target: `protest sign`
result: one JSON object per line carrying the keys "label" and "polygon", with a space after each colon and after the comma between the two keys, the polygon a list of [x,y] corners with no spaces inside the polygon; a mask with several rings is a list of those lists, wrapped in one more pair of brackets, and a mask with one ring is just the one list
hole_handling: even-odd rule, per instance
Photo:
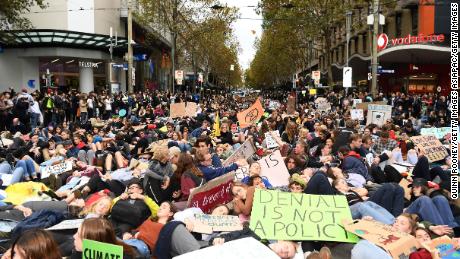
{"label": "protest sign", "polygon": [[245,128],[257,122],[262,116],[264,112],[260,99],[258,98],[252,106],[247,109],[243,111],[238,113],[237,116],[240,128]]}
{"label": "protest sign", "polygon": [[287,114],[289,114],[290,115],[295,113],[296,99],[294,96],[290,96],[288,97],[287,108]]}
{"label": "protest sign", "polygon": [[269,101],[269,103],[268,107],[270,110],[277,109],[280,107],[280,103],[276,101]]}
{"label": "protest sign", "polygon": [[233,231],[242,230],[243,228],[242,224],[238,216],[226,215],[219,215],[199,214],[195,214],[193,222],[193,232],[208,234],[212,234],[214,232],[226,232]]}
{"label": "protest sign", "polygon": [[249,176],[249,165],[241,167],[240,166],[237,170],[233,171],[235,172],[235,181],[240,181],[244,178],[248,176]]}
{"label": "protest sign", "polygon": [[387,120],[391,119],[392,106],[388,105],[383,105],[369,104],[368,106],[367,121],[367,125],[371,124],[375,124],[379,126],[381,126],[385,124]]}
{"label": "protest sign", "polygon": [[358,104],[362,103],[362,99],[353,99],[353,103],[352,107],[355,108],[356,108],[357,104]]}
{"label": "protest sign", "polygon": [[46,229],[47,230],[61,230],[74,229],[78,229],[82,223],[83,223],[84,219],[74,219],[72,220],[65,220],[53,226]]}
{"label": "protest sign", "polygon": [[349,233],[340,225],[343,219],[349,220],[353,219],[345,196],[339,195],[310,195],[299,193],[294,193],[256,189],[252,209],[250,223],[250,227],[257,235],[263,239],[284,240],[305,240],[326,241],[349,242],[353,243],[357,241],[357,237]]}
{"label": "protest sign", "polygon": [[316,95],[317,93],[317,89],[313,88],[311,89],[309,89],[309,95]]}
{"label": "protest sign", "polygon": [[119,259],[123,259],[123,246],[116,245],[85,239],[83,239],[83,244],[82,259],[103,258]]}
{"label": "protest sign", "polygon": [[232,200],[231,190],[231,186],[235,176],[235,173],[231,172],[224,175],[214,179],[210,181],[204,185],[197,188],[192,189],[190,193],[189,198],[187,202],[187,207],[194,207],[199,208],[205,213],[210,213],[212,209],[215,205],[220,204],[226,204]]}
{"label": "protest sign", "polygon": [[192,102],[188,102],[186,103],[185,112],[185,116],[192,117],[194,117],[196,114],[198,107],[198,105],[196,103]]}
{"label": "protest sign", "polygon": [[364,119],[363,110],[361,109],[352,109],[351,112],[351,119],[356,120],[362,120]]}
{"label": "protest sign", "polygon": [[432,127],[434,128],[422,128],[420,133],[421,133],[422,136],[431,135],[437,136],[435,137],[439,139],[444,139],[445,135],[452,132],[450,127],[446,127],[436,128]]}
{"label": "protest sign", "polygon": [[316,99],[315,102],[317,109],[317,110],[322,111],[326,111],[331,110],[331,105],[327,100],[327,99],[323,97],[320,97]]}
{"label": "protest sign", "polygon": [[278,137],[280,137],[279,131],[277,129],[276,131],[268,132],[265,133],[265,137],[266,145],[268,149],[279,147],[279,146],[275,139],[273,138],[272,133],[276,135]]}
{"label": "protest sign", "polygon": [[224,166],[228,166],[240,159],[249,159],[256,151],[256,149],[252,141],[252,139],[247,139],[231,156],[226,159],[223,163]]}
{"label": "protest sign", "polygon": [[65,161],[57,164],[44,167],[40,167],[41,178],[44,179],[49,177],[51,173],[52,174],[56,174],[57,175],[72,170],[72,162],[70,161]]}
{"label": "protest sign", "polygon": [[290,176],[279,150],[276,151],[262,158],[259,162],[261,169],[261,176],[267,177],[269,181],[274,187],[285,186],[289,185],[289,180]]}
{"label": "protest sign", "polygon": [[448,156],[448,154],[447,150],[437,138],[433,135],[427,135],[423,136],[415,136],[410,138],[414,144],[424,152],[430,163],[441,160]]}
{"label": "protest sign", "polygon": [[278,256],[271,250],[260,242],[255,239],[250,237],[240,239],[228,242],[218,246],[213,246],[187,253],[174,257],[174,259],[203,259],[207,258],[232,259],[238,258],[239,259],[277,259],[281,258]]}
{"label": "protest sign", "polygon": [[395,231],[391,225],[387,225],[373,220],[357,220],[353,221],[343,221],[346,230],[357,235],[382,248],[388,252],[394,259],[404,258],[408,258],[409,254],[418,249],[419,244],[415,237],[409,234]]}
{"label": "protest sign", "polygon": [[180,102],[182,103],[171,103],[170,106],[170,117],[173,118],[182,117],[186,116],[186,107],[184,102]]}
{"label": "protest sign", "polygon": [[446,236],[442,236],[431,240],[431,241],[426,242],[422,243],[422,246],[430,252],[432,256],[432,259],[456,258],[460,258],[460,252],[456,250],[456,245],[454,241],[450,237]]}
{"label": "protest sign", "polygon": [[363,111],[367,111],[368,109],[368,105],[372,104],[379,105],[385,105],[388,103],[381,101],[379,102],[365,102],[357,103],[355,108],[358,109],[362,109]]}

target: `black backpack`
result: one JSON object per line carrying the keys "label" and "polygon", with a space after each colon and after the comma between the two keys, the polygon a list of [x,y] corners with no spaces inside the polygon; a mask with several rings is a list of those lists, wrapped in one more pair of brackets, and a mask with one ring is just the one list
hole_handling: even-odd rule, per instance
{"label": "black backpack", "polygon": [[142,224],[151,214],[150,210],[143,200],[134,200],[129,199],[125,200],[118,200],[112,208],[111,214],[111,218],[118,223],[122,223],[127,224],[134,228],[136,228]]}
{"label": "black backpack", "polygon": [[15,105],[15,109],[18,110],[27,110],[29,108],[30,104],[27,98],[25,97],[20,97],[22,98],[18,98]]}

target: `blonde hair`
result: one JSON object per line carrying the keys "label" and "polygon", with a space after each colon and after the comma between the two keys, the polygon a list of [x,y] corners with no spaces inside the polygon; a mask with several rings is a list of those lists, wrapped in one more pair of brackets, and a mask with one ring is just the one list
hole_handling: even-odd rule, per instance
{"label": "blonde hair", "polygon": [[110,205],[112,202],[112,198],[108,196],[104,196],[102,197],[101,197],[90,205],[89,206],[85,206],[85,208],[80,212],[80,216],[85,216],[89,214],[94,212],[94,208],[100,203],[107,200],[109,203]]}
{"label": "blonde hair", "polygon": [[160,161],[167,159],[169,159],[169,148],[168,150],[167,146],[159,146],[154,150],[153,159]]}

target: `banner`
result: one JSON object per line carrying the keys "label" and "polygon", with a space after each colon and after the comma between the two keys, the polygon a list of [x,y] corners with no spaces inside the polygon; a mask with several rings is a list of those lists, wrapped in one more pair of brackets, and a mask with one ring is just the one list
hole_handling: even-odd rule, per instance
{"label": "banner", "polygon": [[421,131],[421,135],[423,136],[428,135],[432,135],[436,136],[436,138],[440,139],[444,139],[445,135],[446,135],[449,133],[451,133],[451,128],[449,127],[436,128],[432,127],[434,128],[422,128]]}
{"label": "banner", "polygon": [[100,258],[123,259],[123,246],[116,245],[85,239],[83,239],[83,244],[82,259],[99,258]]}
{"label": "banner", "polygon": [[287,108],[287,114],[291,115],[295,113],[296,102],[296,98],[292,96],[290,96],[288,97]]}
{"label": "banner", "polygon": [[385,124],[387,120],[391,119],[392,106],[388,105],[381,105],[369,104],[368,106],[367,121],[366,125],[373,124],[377,124],[375,125],[381,126]]}
{"label": "banner", "polygon": [[354,243],[358,240],[356,236],[347,232],[344,228],[340,226],[342,220],[351,220],[352,218],[349,206],[345,196],[341,195],[313,195],[256,189],[252,209],[250,223],[250,227],[257,235],[263,239],[284,240],[306,240],[325,241],[348,242]]}
{"label": "banner", "polygon": [[259,162],[261,169],[261,176],[266,176],[273,187],[286,186],[289,184],[289,180],[290,176],[283,159],[279,150],[276,151],[262,158]]}
{"label": "banner", "polygon": [[41,179],[43,179],[48,178],[51,174],[55,174],[57,175],[72,170],[72,162],[70,161],[65,161],[63,162],[58,164],[52,165],[45,167],[40,167]]}
{"label": "banner", "polygon": [[173,118],[182,117],[186,116],[186,107],[184,102],[180,102],[182,103],[171,103],[170,106],[170,117]]}
{"label": "banner", "polygon": [[277,129],[276,131],[268,132],[265,133],[265,137],[266,145],[268,149],[279,147],[279,146],[275,139],[273,138],[272,133],[276,135],[278,137],[280,137],[279,131]]}
{"label": "banner", "polygon": [[253,140],[249,138],[229,157],[223,162],[223,166],[228,166],[236,161],[240,159],[244,159],[248,160],[256,151],[256,147],[254,145],[252,141]]}
{"label": "banner", "polygon": [[185,112],[185,116],[190,117],[195,117],[198,109],[198,105],[194,102],[188,102],[186,103]]}
{"label": "banner", "polygon": [[415,136],[410,138],[414,144],[415,145],[419,148],[423,150],[430,163],[441,160],[448,156],[448,152],[447,150],[438,139],[438,138],[433,135],[427,135],[425,136]]}
{"label": "banner", "polygon": [[243,228],[242,224],[238,216],[226,215],[219,215],[199,214],[195,214],[193,222],[193,232],[201,233],[206,234],[211,234],[214,232],[228,232],[233,231],[242,230]]}
{"label": "banner", "polygon": [[351,119],[356,120],[364,120],[363,110],[361,109],[352,109],[351,112]]}
{"label": "banner", "polygon": [[245,128],[257,122],[262,116],[264,112],[260,99],[258,98],[254,104],[250,107],[247,109],[243,111],[238,113],[237,116],[240,128]]}
{"label": "banner", "polygon": [[226,204],[232,200],[231,190],[231,186],[235,177],[235,173],[231,172],[224,175],[214,179],[208,182],[204,185],[197,188],[192,189],[190,193],[189,198],[187,202],[187,207],[196,207],[201,209],[205,213],[210,213],[214,206],[221,204]]}
{"label": "banner", "polygon": [[228,259],[236,259],[234,258],[243,259],[279,259],[280,257],[275,254],[272,250],[255,239],[250,237],[240,239],[228,242],[218,246],[212,246],[202,249],[187,253],[174,257],[174,259],[205,259],[209,258]]}
{"label": "banner", "polygon": [[408,258],[411,252],[418,250],[419,244],[415,237],[409,234],[401,232],[397,232],[393,230],[391,225],[387,225],[373,220],[357,220],[353,221],[343,221],[346,230],[357,235],[382,248],[390,254],[394,259],[404,258]]}

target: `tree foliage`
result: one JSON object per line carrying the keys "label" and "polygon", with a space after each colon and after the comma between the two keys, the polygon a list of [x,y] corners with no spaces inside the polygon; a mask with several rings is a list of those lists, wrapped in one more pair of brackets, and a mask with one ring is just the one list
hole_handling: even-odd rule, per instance
{"label": "tree foliage", "polygon": [[18,29],[30,29],[32,26],[29,20],[21,16],[21,14],[29,12],[31,7],[35,5],[45,9],[46,5],[45,0],[2,0],[0,3],[0,33],[5,30]]}

